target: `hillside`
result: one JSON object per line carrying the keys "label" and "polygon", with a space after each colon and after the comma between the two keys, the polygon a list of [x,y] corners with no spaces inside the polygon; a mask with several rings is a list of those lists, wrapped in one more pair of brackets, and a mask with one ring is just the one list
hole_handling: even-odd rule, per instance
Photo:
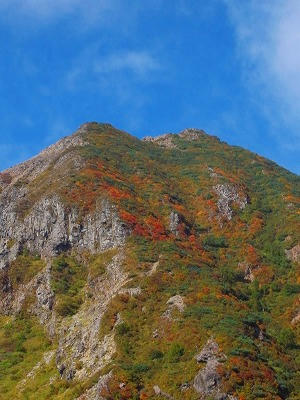
{"label": "hillside", "polygon": [[300,178],[273,162],[239,147],[231,146],[197,128],[140,140],[110,125],[92,122],[83,125],[74,134],[61,140],[32,159],[0,173],[0,400],[13,399],[95,400],[132,399],[216,400],[299,399],[300,387],[299,363],[300,303],[300,227],[299,218]]}

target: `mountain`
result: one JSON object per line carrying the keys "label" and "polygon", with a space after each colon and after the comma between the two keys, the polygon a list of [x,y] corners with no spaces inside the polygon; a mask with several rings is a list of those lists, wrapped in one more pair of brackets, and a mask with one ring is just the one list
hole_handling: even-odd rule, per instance
{"label": "mountain", "polygon": [[0,399],[67,399],[90,400],[113,399],[213,399],[217,400],[299,399],[300,386],[299,365],[300,280],[299,177],[264,158],[239,147],[231,146],[197,128],[140,140],[110,125],[93,122],[82,125],[74,134],[61,140],[30,160],[1,172],[0,178]]}

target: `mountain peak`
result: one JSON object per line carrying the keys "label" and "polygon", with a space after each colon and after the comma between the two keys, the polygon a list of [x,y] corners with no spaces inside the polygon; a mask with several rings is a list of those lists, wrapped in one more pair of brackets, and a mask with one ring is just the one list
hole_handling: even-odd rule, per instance
{"label": "mountain peak", "polygon": [[94,121],[89,121],[91,122],[87,122],[83,123],[75,133],[85,133],[91,130],[100,129],[98,128],[105,129],[109,129],[114,128],[112,124],[106,122],[102,123],[101,123]]}
{"label": "mountain peak", "polygon": [[204,135],[207,133],[203,130],[195,128],[186,128],[177,135],[180,136],[180,137],[189,140],[196,140],[200,137],[198,136]]}
{"label": "mountain peak", "polygon": [[151,142],[167,148],[176,148],[176,144],[173,139],[179,138],[178,137],[185,140],[190,141],[198,140],[200,136],[207,135],[205,131],[200,129],[194,128],[187,128],[177,133],[179,134],[173,133],[167,133],[157,136],[151,137],[153,136],[147,136],[142,139],[147,142]]}

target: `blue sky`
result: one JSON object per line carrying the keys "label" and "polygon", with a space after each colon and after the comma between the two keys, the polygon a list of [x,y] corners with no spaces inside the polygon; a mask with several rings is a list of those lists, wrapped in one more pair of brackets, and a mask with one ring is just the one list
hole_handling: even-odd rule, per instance
{"label": "blue sky", "polygon": [[61,137],[69,134],[85,121],[108,122],[139,137],[179,131],[187,127],[198,127],[232,144],[240,145],[265,156],[296,173],[300,173],[300,2],[295,0],[123,0],[0,0],[0,170],[31,156]]}

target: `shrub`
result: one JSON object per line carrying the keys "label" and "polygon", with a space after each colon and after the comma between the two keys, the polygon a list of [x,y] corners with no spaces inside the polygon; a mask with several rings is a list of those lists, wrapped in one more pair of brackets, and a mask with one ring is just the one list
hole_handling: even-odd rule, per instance
{"label": "shrub", "polygon": [[167,358],[169,362],[178,362],[183,355],[184,353],[184,348],[178,343],[173,343],[167,353]]}
{"label": "shrub", "polygon": [[164,356],[162,352],[158,350],[152,350],[150,353],[150,357],[153,361],[155,359],[160,359],[164,357],[162,356]]}
{"label": "shrub", "polygon": [[64,295],[64,296],[59,297],[55,308],[58,314],[62,316],[74,315],[78,310],[80,307],[82,303],[82,298],[78,296],[75,297],[69,296]]}
{"label": "shrub", "polygon": [[128,325],[127,324],[123,322],[124,323],[122,323],[118,325],[117,324],[116,330],[118,334],[122,336],[128,333],[130,329]]}
{"label": "shrub", "polygon": [[203,307],[203,306],[199,304],[195,304],[186,308],[186,309],[184,312],[184,316],[187,317],[193,317],[197,319],[201,319],[204,315],[208,315],[212,313],[212,311],[211,309],[207,307]]}
{"label": "shrub", "polygon": [[298,284],[287,284],[285,287],[285,291],[287,295],[292,295],[300,293],[300,285]]}
{"label": "shrub", "polygon": [[213,235],[208,235],[203,241],[203,245],[206,247],[224,248],[228,247],[228,246],[224,237],[217,237]]}
{"label": "shrub", "polygon": [[277,338],[279,344],[283,347],[287,349],[289,348],[293,348],[295,346],[296,342],[296,336],[293,330],[289,328],[284,328],[280,330],[280,331]]}

